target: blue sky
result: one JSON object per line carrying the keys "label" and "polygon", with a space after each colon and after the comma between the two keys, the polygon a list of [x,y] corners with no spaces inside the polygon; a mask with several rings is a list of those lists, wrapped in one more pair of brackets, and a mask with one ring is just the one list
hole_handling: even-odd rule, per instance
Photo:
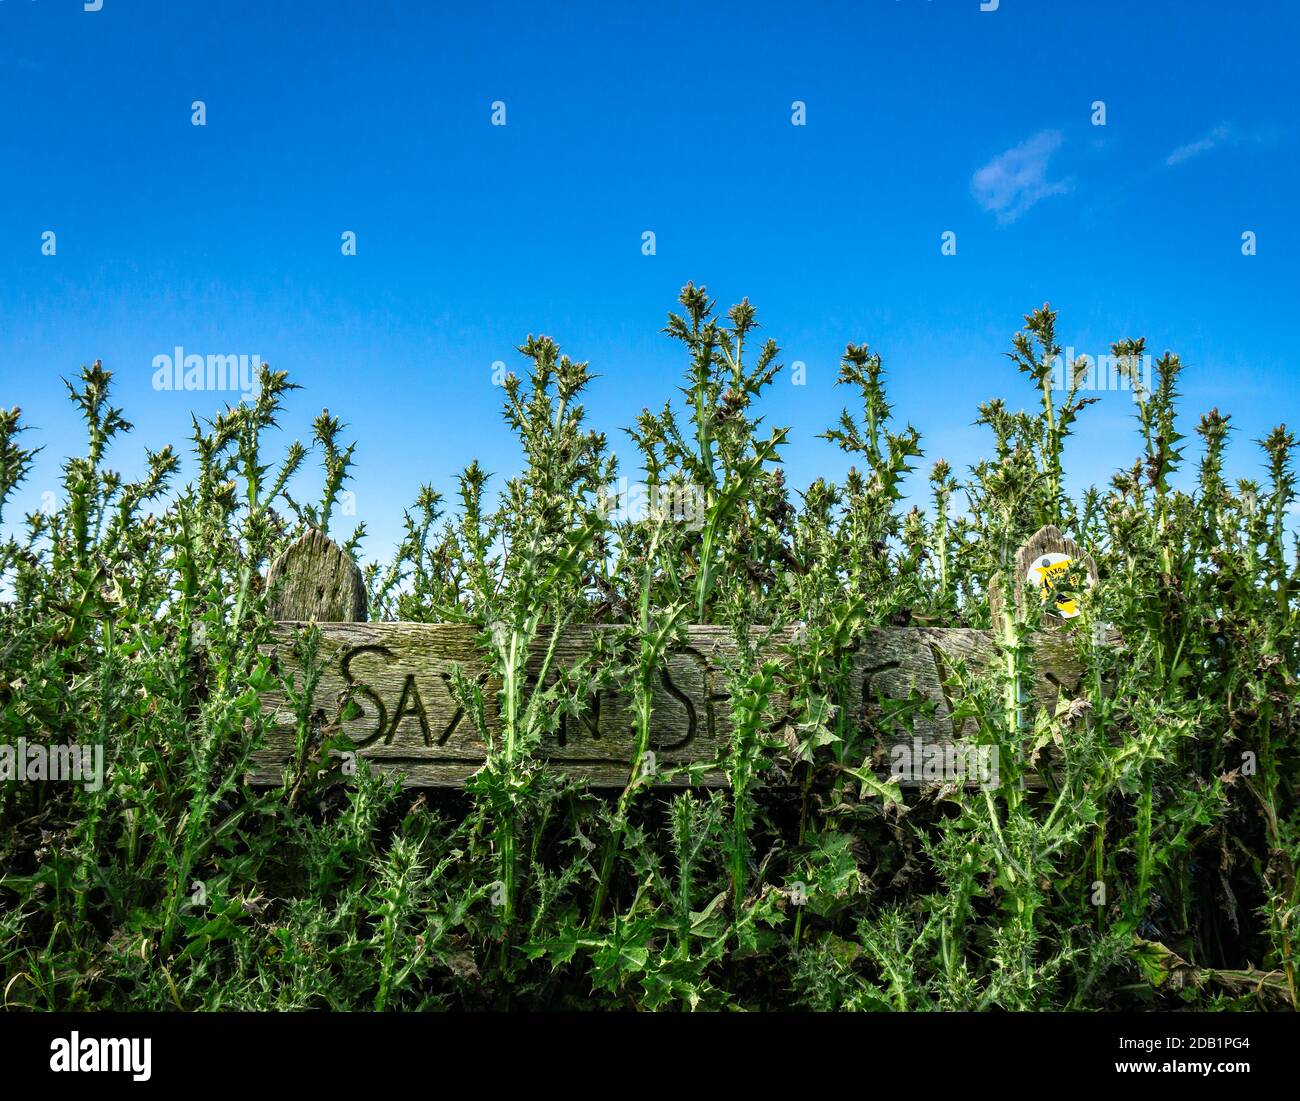
{"label": "blue sky", "polygon": [[[1061,343],[1095,355],[1125,335],[1183,355],[1187,429],[1213,405],[1234,415],[1233,476],[1261,474],[1255,440],[1280,421],[1300,422],[1293,335],[1298,296],[1297,15],[1290,3],[1001,3],[984,13],[978,0],[861,0],[847,4],[497,3],[484,10],[430,3],[105,0],[97,12],[71,0],[0,0],[0,403],[21,406],[43,455],[14,508],[37,509],[81,431],[60,381],[97,357],[116,374],[116,399],[138,430],[111,457],[127,473],[140,470],[143,447],[185,442],[191,413],[211,416],[231,394],[155,391],[153,359],[162,353],[257,354],[301,383],[283,425],[303,439],[321,406],[346,419],[357,446],[356,517],[368,526],[367,556],[386,554],[421,481],[451,494],[454,474],[474,457],[501,473],[517,463],[491,372],[530,333],[547,333],[599,374],[587,404],[593,421],[630,458],[618,429],[671,394],[686,364],[659,330],[685,281],[704,282],[724,306],[748,295],[787,363],[807,364],[807,386],[778,382],[765,410],[771,422],[792,426],[787,468],[793,485],[844,472],[845,456],[817,438],[851,394],[831,386],[844,343],[866,341],[884,357],[897,414],[921,429],[928,463],[942,455],[960,470],[986,452],[986,435],[971,425],[979,401],[1002,395],[1018,408],[1032,397],[1004,354],[1025,312],[1047,300],[1060,310]],[[1074,485],[1103,482],[1137,452],[1129,395],[1110,392],[1084,415],[1067,454]],[[207,126],[192,126],[193,101],[205,102]],[[806,103],[806,126],[791,125],[793,101]],[[492,126],[493,102],[506,103],[506,126]],[[356,256],[342,255],[343,232],[357,234]],[[956,233],[957,255],[941,255],[944,232]],[[1242,256],[1245,231],[1256,233],[1257,255]],[[41,255],[44,232],[56,233],[56,255]],[[642,255],[643,232],[655,233],[656,255]],[[1106,126],[1092,125],[1096,100],[1105,101]]]}

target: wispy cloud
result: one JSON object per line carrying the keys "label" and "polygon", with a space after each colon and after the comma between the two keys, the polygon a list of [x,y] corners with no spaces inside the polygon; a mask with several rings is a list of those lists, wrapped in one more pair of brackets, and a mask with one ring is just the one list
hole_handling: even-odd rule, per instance
{"label": "wispy cloud", "polygon": [[1069,191],[1072,185],[1068,180],[1048,180],[1049,160],[1062,144],[1063,138],[1058,130],[1046,130],[1036,134],[1024,142],[998,155],[974,173],[971,182],[972,194],[983,209],[996,214],[998,221],[1003,224],[1012,222],[1041,199]]}
{"label": "wispy cloud", "polygon": [[1277,136],[1275,130],[1269,127],[1260,127],[1250,131],[1243,131],[1230,123],[1220,123],[1200,138],[1176,148],[1167,155],[1165,164],[1172,167],[1190,160],[1224,145],[1266,145],[1274,143]]}
{"label": "wispy cloud", "polygon": [[1173,166],[1194,158],[1215,148],[1230,138],[1232,130],[1226,125],[1219,125],[1202,137],[1194,141],[1178,147],[1167,156],[1166,161],[1167,166]]}

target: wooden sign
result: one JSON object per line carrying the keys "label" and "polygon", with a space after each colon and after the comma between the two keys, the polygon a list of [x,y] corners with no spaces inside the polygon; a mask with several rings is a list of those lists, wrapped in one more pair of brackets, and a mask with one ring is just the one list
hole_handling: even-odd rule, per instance
{"label": "wooden sign", "polygon": [[[312,716],[328,731],[345,733],[358,755],[386,772],[402,772],[406,786],[458,786],[486,762],[486,747],[452,690],[452,669],[457,665],[482,685],[492,733],[499,682],[489,672],[472,625],[319,621],[323,670],[312,701]],[[954,728],[950,682],[960,664],[974,672],[998,655],[991,633],[974,629],[877,628],[866,632],[854,660],[850,688],[854,723],[874,725],[884,707],[911,700],[911,729],[900,731],[895,740],[946,747],[972,732]],[[737,652],[731,628],[710,625],[687,627],[684,644],[669,654],[655,684],[651,749],[664,785],[724,783],[723,773],[708,766],[724,754],[732,733],[726,668]],[[580,717],[564,716],[542,746],[542,755],[568,775],[602,787],[625,785],[634,748],[629,696],[616,690],[594,694]],[[264,697],[270,732],[249,779],[256,784],[277,784],[295,745],[296,713],[281,692]],[[1038,696],[1048,703],[1079,682],[1073,640],[1064,632],[1043,632],[1035,639]],[[301,686],[303,678],[294,656],[294,642],[309,616],[277,624],[271,650],[279,674]],[[575,626],[562,634],[556,657],[560,666],[590,652],[598,632],[614,637],[616,627]],[[280,604],[300,614],[339,606],[328,585],[298,584],[296,605]],[[334,581],[352,587],[317,536],[285,552],[313,563],[325,562]],[[788,663],[793,635],[789,630],[768,641],[763,657]],[[778,735],[793,721],[787,696],[773,700],[771,732]],[[532,658],[538,666],[547,638],[542,637]],[[694,777],[673,771],[696,765]]]}

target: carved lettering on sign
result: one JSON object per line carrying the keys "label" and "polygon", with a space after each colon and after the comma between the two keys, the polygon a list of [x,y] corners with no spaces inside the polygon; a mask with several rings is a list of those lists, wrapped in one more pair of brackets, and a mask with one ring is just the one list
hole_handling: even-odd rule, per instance
{"label": "carved lettering on sign", "polygon": [[[498,679],[486,666],[473,626],[396,623],[319,623],[323,666],[312,709],[353,740],[358,755],[379,766],[402,771],[411,786],[460,785],[486,761],[486,746],[452,689],[452,668],[458,664],[483,694],[487,720],[495,733]],[[865,633],[850,681],[855,721],[888,744],[920,737],[926,744],[952,742],[957,701],[949,686],[959,665],[977,669],[997,651],[987,632],[966,629],[880,628]],[[727,750],[732,729],[725,665],[737,652],[728,628],[688,627],[684,645],[670,653],[654,685],[650,748],[667,784],[686,784],[681,768],[704,766],[704,775],[692,782],[724,783],[726,774],[715,764]],[[603,687],[577,716],[564,715],[540,751],[566,773],[598,785],[623,786],[635,747],[630,693]],[[295,744],[295,708],[276,691],[266,696],[271,721],[266,747],[255,756],[254,783],[275,783]],[[1043,699],[1054,699],[1059,687],[1078,681],[1062,639],[1044,635],[1038,690]],[[558,669],[589,653],[600,628],[582,627],[562,634],[555,655]],[[302,681],[292,643],[303,624],[278,624],[273,648],[282,672]],[[777,732],[789,720],[790,699],[778,686],[769,729]],[[786,662],[791,637],[779,636],[763,652],[764,657]],[[882,710],[881,701],[898,703]]]}

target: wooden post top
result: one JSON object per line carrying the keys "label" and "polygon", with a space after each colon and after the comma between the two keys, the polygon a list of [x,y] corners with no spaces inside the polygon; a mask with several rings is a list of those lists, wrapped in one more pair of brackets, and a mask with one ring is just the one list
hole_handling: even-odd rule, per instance
{"label": "wooden post top", "polygon": [[319,530],[311,528],[276,558],[269,568],[266,583],[271,594],[270,611],[272,618],[283,621],[364,622],[367,618],[367,599],[361,570],[351,556]]}

